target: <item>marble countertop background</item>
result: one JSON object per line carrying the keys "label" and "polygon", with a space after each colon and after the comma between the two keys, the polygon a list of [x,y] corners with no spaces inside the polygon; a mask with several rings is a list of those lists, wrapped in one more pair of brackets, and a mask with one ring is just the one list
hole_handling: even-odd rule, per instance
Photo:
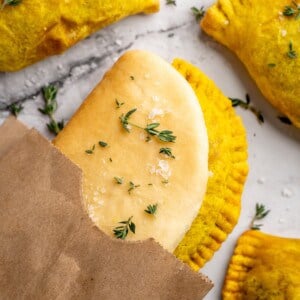
{"label": "marble countertop background", "polygon": [[242,118],[247,129],[249,148],[250,172],[242,200],[242,211],[239,222],[232,234],[202,271],[214,281],[215,287],[205,299],[212,300],[219,299],[226,268],[238,236],[248,228],[257,202],[265,204],[272,211],[264,221],[263,231],[277,235],[300,238],[300,130],[280,122],[277,117],[281,115],[267,103],[237,58],[227,50],[202,33],[191,11],[191,6],[206,7],[212,4],[213,0],[177,0],[177,6],[166,6],[163,0],[161,10],[158,14],[133,16],[96,33],[78,44],[62,55],[53,57],[16,73],[0,73],[0,124],[8,116],[7,105],[16,102],[21,103],[24,107],[18,118],[28,125],[36,128],[49,139],[53,138],[46,128],[47,119],[37,109],[43,106],[41,87],[53,83],[59,85],[58,99],[58,109],[55,115],[56,119],[68,120],[93,88],[100,80],[105,72],[125,50],[135,48],[153,51],[170,62],[176,57],[181,57],[200,67],[208,76],[214,80],[227,96],[232,97],[244,98],[246,93],[250,95],[252,103],[263,113],[265,121],[261,126],[252,113],[237,108],[237,112]]}

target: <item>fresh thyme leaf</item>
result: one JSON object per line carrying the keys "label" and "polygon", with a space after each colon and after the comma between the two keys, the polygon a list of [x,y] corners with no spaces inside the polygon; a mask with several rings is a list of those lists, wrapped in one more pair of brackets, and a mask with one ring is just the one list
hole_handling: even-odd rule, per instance
{"label": "fresh thyme leaf", "polygon": [[99,146],[103,147],[107,147],[109,145],[107,143],[103,141],[99,141]]}
{"label": "fresh thyme leaf", "polygon": [[64,122],[63,120],[59,122],[54,121],[56,120],[52,120],[47,124],[46,124],[49,131],[54,134],[57,135],[64,127]]}
{"label": "fresh thyme leaf", "polygon": [[12,104],[8,106],[8,110],[16,117],[17,117],[19,113],[23,110],[23,106],[20,104],[12,103]]}
{"label": "fresh thyme leaf", "polygon": [[124,240],[127,236],[129,232],[130,231],[135,234],[136,227],[134,223],[132,221],[133,216],[132,216],[126,221],[122,221],[118,223],[123,225],[119,226],[118,226],[114,229],[113,230],[114,236],[118,239],[122,239]]}
{"label": "fresh thyme leaf", "polygon": [[159,153],[164,154],[170,157],[175,159],[175,157],[172,153],[172,149],[170,148],[160,148],[160,149]]}
{"label": "fresh thyme leaf", "polygon": [[11,6],[15,6],[19,5],[22,1],[23,0],[3,0],[1,8],[2,9],[7,5]]}
{"label": "fresh thyme leaf", "polygon": [[85,153],[89,154],[93,154],[95,149],[95,144],[90,148],[92,149],[89,149],[85,150]]}
{"label": "fresh thyme leaf", "polygon": [[199,21],[204,17],[205,13],[204,7],[203,6],[199,9],[195,7],[193,7],[191,8],[192,12],[194,15],[196,19],[196,21]]}
{"label": "fresh thyme leaf", "polygon": [[246,110],[250,110],[256,117],[258,121],[260,124],[264,123],[264,118],[261,111],[257,110],[256,108],[251,105],[250,104],[250,98],[249,94],[246,94],[246,101],[240,100],[242,99],[234,98],[228,98],[231,100],[233,108],[238,106]]}
{"label": "fresh thyme leaf", "polygon": [[124,106],[124,102],[119,102],[118,99],[115,99],[116,107],[118,110],[123,104]]}
{"label": "fresh thyme leaf", "polygon": [[148,214],[152,215],[156,214],[158,205],[157,203],[155,204],[149,205],[148,204],[147,209],[143,210]]}
{"label": "fresh thyme leaf", "polygon": [[153,184],[152,183],[148,183],[148,186],[153,186]]}
{"label": "fresh thyme leaf", "polygon": [[117,184],[123,184],[123,178],[119,177],[114,177],[115,180]]}
{"label": "fresh thyme leaf", "polygon": [[151,135],[156,136],[162,141],[167,142],[175,142],[176,138],[176,136],[174,136],[172,131],[168,130],[157,131],[159,130],[155,129],[161,124],[159,123],[150,123],[152,124],[148,124],[144,129],[147,133]]}
{"label": "fresh thyme leaf", "polygon": [[285,16],[293,16],[296,12],[296,10],[290,6],[285,6],[283,13]]}
{"label": "fresh thyme leaf", "polygon": [[290,125],[293,123],[291,121],[288,117],[284,116],[278,116],[278,118],[281,122],[285,124]]}
{"label": "fresh thyme leaf", "polygon": [[163,180],[162,183],[164,184],[168,184],[170,182],[167,180]]}
{"label": "fresh thyme leaf", "polygon": [[130,180],[129,185],[128,193],[131,194],[131,191],[135,189],[136,188],[140,187],[140,185],[136,185],[132,182]]}
{"label": "fresh thyme leaf", "polygon": [[56,99],[58,88],[52,85],[43,88],[42,90],[44,101],[45,103],[44,108],[40,108],[38,109],[42,114],[46,115],[50,118],[50,122],[47,125],[48,130],[56,135],[64,128],[64,121],[57,122],[54,118],[54,114],[57,109],[57,103]]}
{"label": "fresh thyme leaf", "polygon": [[109,161],[112,162],[112,158],[109,158]]}
{"label": "fresh thyme leaf", "polygon": [[276,66],[276,64],[274,63],[269,63],[268,66],[270,68],[275,68]]}
{"label": "fresh thyme leaf", "polygon": [[128,127],[129,123],[129,119],[134,112],[136,112],[137,109],[135,108],[131,110],[126,113],[125,116],[123,113],[120,117],[121,123],[124,129],[128,132],[130,132],[129,125]]}
{"label": "fresh thyme leaf", "polygon": [[256,224],[254,223],[258,220],[261,220],[267,216],[270,212],[270,210],[266,210],[265,206],[262,204],[258,204],[257,202],[256,207],[256,211],[255,215],[252,220],[251,223],[251,229],[254,230],[260,230],[260,228],[264,225],[260,224]]}
{"label": "fresh thyme leaf", "polygon": [[131,80],[135,80],[135,77],[131,75],[130,78]]}
{"label": "fresh thyme leaf", "polygon": [[176,1],[174,0],[166,0],[166,5],[172,5],[176,6]]}
{"label": "fresh thyme leaf", "polygon": [[284,10],[283,11],[283,15],[288,16],[288,17],[296,15],[295,16],[296,21],[298,18],[299,20],[300,14],[300,6],[295,2],[297,1],[292,1],[292,5],[295,7],[289,6],[285,6]]}
{"label": "fresh thyme leaf", "polygon": [[292,41],[290,41],[289,46],[289,51],[287,53],[288,57],[292,59],[293,59],[297,58],[297,54],[293,47],[293,45]]}

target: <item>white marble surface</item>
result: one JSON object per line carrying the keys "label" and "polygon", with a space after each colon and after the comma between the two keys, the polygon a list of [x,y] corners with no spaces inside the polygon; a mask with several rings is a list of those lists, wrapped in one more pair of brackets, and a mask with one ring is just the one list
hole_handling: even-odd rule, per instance
{"label": "white marble surface", "polygon": [[256,202],[262,203],[271,209],[271,213],[264,221],[263,231],[277,235],[300,238],[300,131],[277,120],[278,113],[265,101],[242,65],[234,55],[201,32],[190,10],[192,6],[209,6],[214,1],[177,0],[177,6],[166,6],[162,0],[161,12],[155,15],[130,17],[99,32],[81,42],[61,56],[53,57],[17,73],[0,73],[0,123],[9,114],[4,110],[7,104],[21,101],[25,108],[19,116],[21,121],[36,128],[46,136],[52,138],[45,126],[47,119],[38,112],[37,108],[42,106],[41,87],[49,83],[55,83],[60,86],[58,97],[59,106],[55,118],[68,120],[76,110],[83,100],[121,53],[128,49],[137,48],[146,49],[154,52],[171,62],[174,57],[182,57],[197,65],[218,84],[225,94],[231,97],[243,98],[246,92],[250,94],[252,102],[264,115],[265,123],[261,126],[250,112],[237,109],[237,113],[241,115],[248,132],[250,171],[242,202],[242,212],[238,225],[228,239],[202,271],[215,282],[215,287],[206,298],[208,300],[219,299],[223,280],[229,259],[238,236],[247,228],[253,215]]}

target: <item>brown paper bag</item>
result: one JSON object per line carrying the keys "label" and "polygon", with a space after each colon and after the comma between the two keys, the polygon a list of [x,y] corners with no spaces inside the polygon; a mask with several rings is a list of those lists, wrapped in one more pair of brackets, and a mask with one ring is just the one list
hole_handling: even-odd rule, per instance
{"label": "brown paper bag", "polygon": [[81,170],[76,166],[34,130],[28,130],[13,118],[9,118],[0,129],[0,299],[129,299],[202,299],[212,287],[212,283],[204,276],[193,271],[151,239],[141,242],[128,242],[110,238],[94,226],[82,207],[81,200]]}

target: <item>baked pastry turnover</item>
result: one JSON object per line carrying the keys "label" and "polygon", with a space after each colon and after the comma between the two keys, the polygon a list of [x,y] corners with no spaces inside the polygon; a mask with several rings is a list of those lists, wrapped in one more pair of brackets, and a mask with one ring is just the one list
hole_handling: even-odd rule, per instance
{"label": "baked pastry turnover", "polygon": [[300,87],[299,83],[300,69],[300,53],[299,24],[300,9],[295,1],[283,0],[268,0],[264,1],[258,0],[219,0],[211,7],[207,11],[205,16],[202,21],[201,26],[204,31],[216,40],[227,47],[235,53],[244,64],[252,77],[267,100],[292,121],[295,126],[300,127]]}
{"label": "baked pastry turnover", "polygon": [[228,269],[222,294],[224,300],[252,299],[265,300],[278,300],[283,299],[294,300],[299,299],[300,291],[300,239],[295,239],[272,236],[259,231],[251,230],[244,233],[239,239],[230,263]]}
{"label": "baked pastry turnover", "polygon": [[48,56],[59,54],[97,30],[106,26],[129,15],[140,13],[151,13],[159,10],[159,0],[131,0],[125,1],[113,0],[100,0],[96,1],[90,0],[74,0],[68,1],[44,0],[40,1],[36,0],[23,0],[21,3],[15,6],[6,5],[0,12],[0,72],[7,71],[16,71],[34,63]]}

